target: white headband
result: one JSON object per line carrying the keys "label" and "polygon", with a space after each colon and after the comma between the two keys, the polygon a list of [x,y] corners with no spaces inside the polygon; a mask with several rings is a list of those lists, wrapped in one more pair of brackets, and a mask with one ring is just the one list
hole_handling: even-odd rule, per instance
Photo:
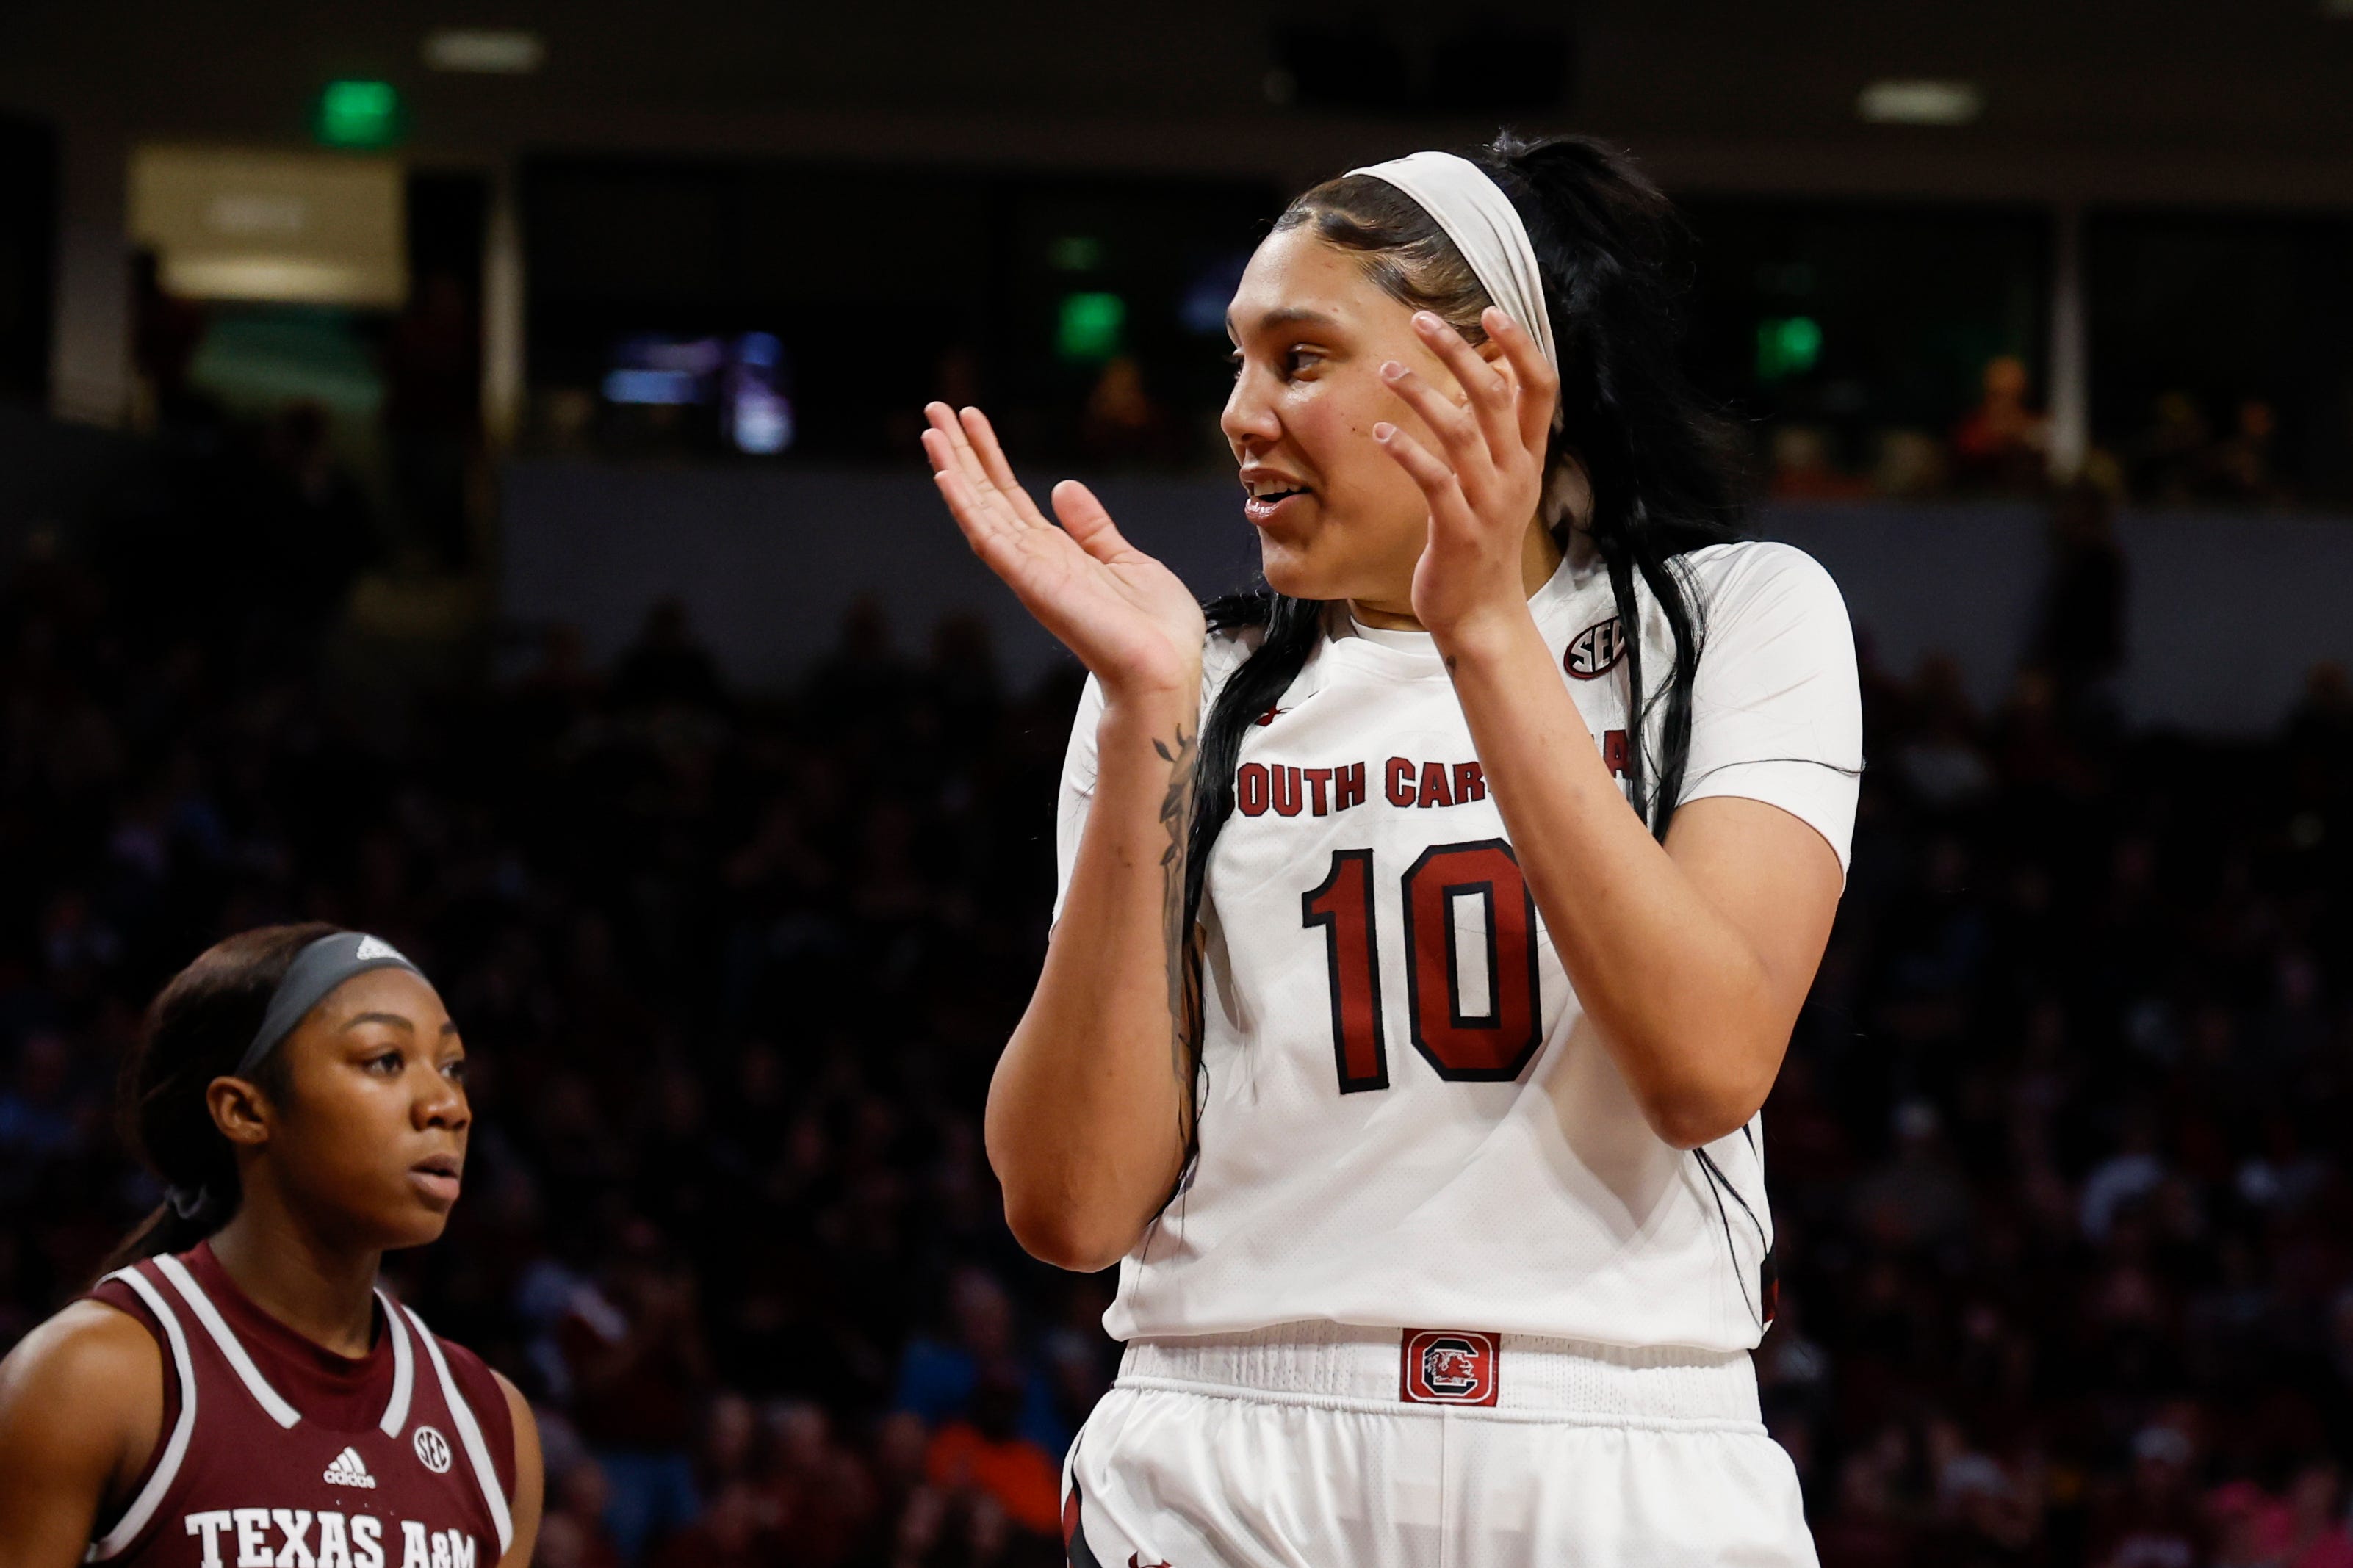
{"label": "white headband", "polygon": [[1494,303],[1533,335],[1547,362],[1557,374],[1559,364],[1537,262],[1523,220],[1508,196],[1487,174],[1467,159],[1445,152],[1428,151],[1348,172],[1352,175],[1368,175],[1397,186],[1421,205],[1457,247]]}

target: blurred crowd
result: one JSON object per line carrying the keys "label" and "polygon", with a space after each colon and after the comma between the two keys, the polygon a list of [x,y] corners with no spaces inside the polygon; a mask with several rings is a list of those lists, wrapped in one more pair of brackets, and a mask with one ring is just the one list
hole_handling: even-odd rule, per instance
{"label": "blurred crowd", "polygon": [[2094,1563],[2105,1568],[2308,1568],[2353,1563],[2341,1465],[2353,1455],[2353,1205],[2343,1127],[2353,1108],[2353,682],[2323,664],[2283,731],[2262,744],[2225,745],[2120,731],[2110,710],[2122,570],[2076,491],[2061,505],[2038,656],[1994,712],[1979,712],[1943,659],[1901,682],[1866,666],[1867,772],[1850,881],[1829,956],[1766,1115],[1767,1162],[1785,1269],[1785,1310],[1757,1356],[1771,1427],[1799,1464],[1826,1565]]}
{"label": "blurred crowd", "polygon": [[[1985,363],[1978,399],[1947,432],[1915,427],[1881,428],[1859,446],[1829,426],[1799,419],[1774,421],[1765,434],[1767,489],[1774,500],[1798,501],[2039,497],[2052,489],[2052,420],[2033,396],[2031,373],[2021,359],[2001,354]],[[2095,446],[2086,454],[2083,468],[2113,496],[2142,506],[2243,510],[2295,504],[2301,498],[2281,472],[2280,418],[2273,404],[2256,395],[2241,398],[2220,421],[2189,391],[2174,389],[2157,398],[2141,427],[2112,446]]]}
{"label": "blurred crowd", "polygon": [[[511,679],[475,674],[419,696],[400,724],[358,721],[321,671],[322,624],[269,574],[186,578],[146,551],[53,551],[16,565],[0,607],[0,1346],[69,1297],[158,1193],[124,1156],[109,1116],[112,1080],[153,988],[213,938],[262,921],[319,917],[384,933],[436,976],[465,1033],[477,1118],[465,1199],[440,1245],[390,1260],[398,1285],[435,1325],[514,1376],[541,1410],[551,1483],[539,1560],[552,1568],[828,1568],[1056,1563],[1059,1460],[1116,1363],[1099,1324],[1111,1278],[1063,1276],[1023,1258],[1005,1230],[977,1121],[988,1071],[1037,971],[1050,895],[1053,797],[1076,680],[1008,691],[977,624],[950,620],[908,654],[878,605],[850,614],[836,653],[789,692],[733,690],[672,605],[603,668],[556,627]],[[1870,764],[1840,929],[1765,1121],[1785,1288],[1758,1364],[1771,1427],[1797,1461],[1829,1566],[2099,1563],[2122,1568],[2348,1568],[2341,1461],[2353,1457],[2353,1221],[2341,1129],[2352,1109],[2353,688],[2325,668],[2292,723],[2263,745],[2225,746],[2123,732],[2109,716],[2122,564],[2081,520],[2061,525],[2037,661],[1994,712],[1978,711],[1948,665],[1868,675]]]}

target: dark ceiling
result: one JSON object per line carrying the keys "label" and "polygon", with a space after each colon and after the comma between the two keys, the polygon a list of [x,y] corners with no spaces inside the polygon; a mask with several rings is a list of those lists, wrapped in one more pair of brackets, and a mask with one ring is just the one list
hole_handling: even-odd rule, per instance
{"label": "dark ceiling", "polygon": [[[491,12],[398,0],[369,6],[137,0],[73,5],[42,1],[8,6],[0,106],[106,121],[130,134],[301,141],[318,85],[335,76],[384,76],[407,95],[419,153],[460,153],[554,144],[754,144],[809,120],[902,125],[899,148],[929,127],[943,157],[988,155],[1027,130],[1026,155],[1088,153],[1074,127],[1113,124],[1182,145],[1194,127],[1230,163],[1237,146],[1317,142],[1343,124],[1356,139],[1410,140],[1494,121],[1475,88],[1445,94],[1474,107],[1434,119],[1424,110],[1431,77],[1509,79],[1528,49],[1561,48],[1570,63],[1560,107],[1509,112],[1529,130],[1571,125],[1644,142],[1786,143],[1941,156],[1957,150],[2336,160],[2353,154],[2353,17],[2325,15],[2323,0],[1983,0],[1936,5],[1807,0],[1592,0],[1564,5],[1271,5],[1209,0],[1186,5],[1029,0],[1018,7],[873,0],[831,6],[691,0],[648,4],[508,0]],[[1407,72],[1396,101],[1340,113],[1270,100],[1269,78],[1302,40],[1342,36],[1372,42]],[[529,79],[437,75],[420,64],[420,40],[430,26],[455,24],[531,26],[546,39],[546,67]],[[1862,86],[1884,76],[1965,79],[1981,85],[1986,109],[1976,125],[1947,130],[1864,125],[1853,110]],[[1476,58],[1488,35],[1506,40],[1494,61]]]}

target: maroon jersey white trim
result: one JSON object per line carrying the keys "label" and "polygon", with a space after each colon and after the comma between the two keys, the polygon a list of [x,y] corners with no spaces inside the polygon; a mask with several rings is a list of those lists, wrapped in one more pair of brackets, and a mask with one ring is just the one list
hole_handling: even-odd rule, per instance
{"label": "maroon jersey white trim", "polygon": [[406,1313],[414,1324],[434,1369],[460,1440],[493,1518],[501,1556],[512,1540],[512,1520],[489,1451],[471,1410],[455,1384],[438,1344],[410,1309]]}
{"label": "maroon jersey white trim", "polygon": [[184,1298],[197,1319],[254,1398],[281,1427],[293,1427],[300,1419],[299,1414],[263,1377],[240,1342],[229,1330],[216,1309],[177,1258],[166,1255],[153,1259],[156,1268]]}
{"label": "maroon jersey white trim", "polygon": [[393,1390],[378,1428],[388,1436],[397,1436],[406,1422],[414,1382],[413,1354],[403,1312],[381,1289],[375,1292],[386,1320],[387,1331],[393,1337],[395,1372]]}
{"label": "maroon jersey white trim", "polygon": [[[131,1505],[88,1550],[85,1561],[129,1568],[238,1568],[283,1562],[300,1568],[496,1568],[514,1534],[506,1490],[477,1404],[502,1394],[485,1369],[459,1347],[441,1345],[417,1315],[378,1292],[385,1324],[366,1356],[340,1358],[298,1335],[245,1298],[206,1247],[185,1258],[153,1258],[105,1278],[90,1294],[146,1321],[168,1351],[164,1376],[169,1430]],[[418,1342],[436,1375],[423,1378],[416,1363]],[[508,1426],[496,1423],[499,1442],[509,1441]],[[469,1463],[449,1462],[460,1447]]]}
{"label": "maroon jersey white trim", "polygon": [[84,1561],[105,1561],[122,1552],[153,1518],[176,1475],[188,1447],[196,1415],[196,1386],[185,1331],[160,1292],[135,1269],[121,1269],[105,1277],[107,1280],[121,1280],[139,1296],[166,1332],[170,1352],[170,1371],[178,1390],[179,1415],[158,1461],[146,1482],[111,1531],[90,1547]]}

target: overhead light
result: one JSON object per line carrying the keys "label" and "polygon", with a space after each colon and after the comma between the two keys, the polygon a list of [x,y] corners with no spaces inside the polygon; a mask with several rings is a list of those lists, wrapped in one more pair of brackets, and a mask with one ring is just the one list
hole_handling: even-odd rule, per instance
{"label": "overhead light", "polygon": [[495,74],[529,74],[537,70],[543,61],[545,51],[541,37],[526,30],[445,28],[428,34],[424,43],[424,59],[430,68],[440,70]]}
{"label": "overhead light", "polygon": [[1916,79],[1885,79],[1868,84],[1858,96],[1857,110],[1864,121],[1956,126],[1975,121],[1983,110],[1983,94],[1976,84],[1963,81]]}

